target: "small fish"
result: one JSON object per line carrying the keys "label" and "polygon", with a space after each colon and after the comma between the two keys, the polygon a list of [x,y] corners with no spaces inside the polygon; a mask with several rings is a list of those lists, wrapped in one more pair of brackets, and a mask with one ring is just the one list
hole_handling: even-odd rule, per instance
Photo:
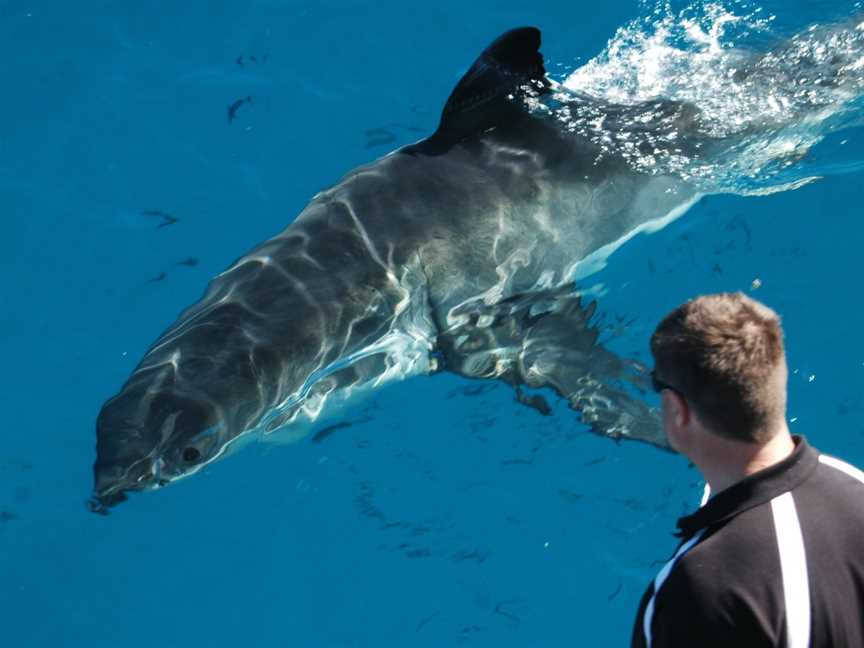
{"label": "small fish", "polygon": [[20,516],[13,512],[8,510],[0,510],[0,523],[6,523],[13,520],[18,519]]}
{"label": "small fish", "polygon": [[367,141],[366,146],[367,149],[374,148],[374,147],[386,145],[395,141],[396,141],[395,135],[390,137],[384,137],[376,139],[371,139]]}
{"label": "small fish", "polygon": [[416,126],[396,124],[391,124],[380,127],[366,130],[365,133],[367,140],[366,149],[391,143],[398,139],[396,134],[393,129],[401,129],[410,132],[423,132],[423,129]]}
{"label": "small fish", "polygon": [[144,210],[141,212],[144,216],[161,218],[164,221],[157,225],[157,228],[161,228],[169,226],[179,222],[179,219],[168,213],[158,210]]}
{"label": "small fish", "polygon": [[199,264],[199,260],[193,256],[188,258],[177,262],[173,266],[181,266],[194,267]]}
{"label": "small fish", "polygon": [[247,96],[233,102],[227,109],[228,118],[228,122],[231,123],[235,118],[238,111],[243,104],[247,103],[251,103],[253,97]]}
{"label": "small fish", "polygon": [[350,427],[352,423],[343,421],[323,428],[314,435],[311,440],[312,443],[319,443],[338,430]]}
{"label": "small fish", "polygon": [[0,471],[11,469],[21,469],[28,470],[33,468],[33,464],[28,462],[12,461],[0,461]]}
{"label": "small fish", "polygon": [[261,56],[260,60],[256,55],[250,55],[244,58],[244,55],[239,55],[235,61],[238,66],[243,67],[245,63],[252,63],[257,64],[266,62],[269,57],[269,53],[266,53]]}
{"label": "small fish", "polygon": [[503,616],[517,622],[521,620],[519,616],[513,612],[505,608],[505,606],[510,606],[519,602],[516,600],[505,600],[497,603],[493,611],[493,613]]}
{"label": "small fish", "polygon": [[576,503],[581,501],[585,497],[581,494],[577,493],[564,489],[559,489],[559,495],[566,501],[570,503]]}
{"label": "small fish", "polygon": [[496,389],[498,385],[493,383],[491,384],[487,384],[471,385],[451,390],[446,397],[449,399],[460,395],[469,397],[480,396]]}
{"label": "small fish", "polygon": [[438,613],[429,616],[421,620],[415,630],[415,633],[419,633],[429,622],[433,620]]}

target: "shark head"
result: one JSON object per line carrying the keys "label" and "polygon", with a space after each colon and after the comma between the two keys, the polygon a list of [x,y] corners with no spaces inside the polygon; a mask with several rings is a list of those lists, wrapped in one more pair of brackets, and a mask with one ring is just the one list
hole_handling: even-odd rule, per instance
{"label": "shark head", "polygon": [[97,420],[97,456],[94,466],[94,491],[88,506],[93,512],[106,513],[109,508],[127,499],[128,492],[156,489],[198,471],[221,454],[226,444],[220,433],[224,426],[220,424],[215,410],[207,401],[180,394],[171,387],[134,381],[103,406]]}

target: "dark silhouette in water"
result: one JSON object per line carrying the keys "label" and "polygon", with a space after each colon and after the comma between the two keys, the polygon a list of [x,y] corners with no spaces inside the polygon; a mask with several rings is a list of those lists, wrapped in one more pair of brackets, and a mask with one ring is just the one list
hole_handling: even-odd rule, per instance
{"label": "dark silhouette in water", "polygon": [[181,266],[194,267],[199,264],[199,260],[194,257],[190,257],[183,260],[176,262],[173,266]]}
{"label": "dark silhouette in water", "polygon": [[237,100],[230,104],[227,110],[227,115],[229,123],[233,122],[236,117],[238,111],[244,104],[252,102],[252,96],[247,96]]}
{"label": "dark silhouette in water", "polygon": [[144,210],[141,214],[151,217],[157,217],[163,220],[157,226],[157,228],[163,228],[179,222],[179,219],[168,213],[158,210]]}
{"label": "dark silhouette in water", "polygon": [[314,434],[311,439],[311,443],[319,443],[340,429],[351,427],[352,423],[343,421],[323,428]]}
{"label": "dark silhouette in water", "polygon": [[0,511],[0,524],[8,523],[13,520],[19,519],[20,515],[8,510],[4,509]]}

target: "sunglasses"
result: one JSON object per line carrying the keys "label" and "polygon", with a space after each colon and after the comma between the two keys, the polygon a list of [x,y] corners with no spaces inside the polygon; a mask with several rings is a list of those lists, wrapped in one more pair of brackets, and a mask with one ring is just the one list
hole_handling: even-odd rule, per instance
{"label": "sunglasses", "polygon": [[656,370],[652,370],[650,374],[651,381],[653,390],[658,394],[667,389],[672,391],[683,398],[685,398],[681,390],[666,382],[657,377]]}

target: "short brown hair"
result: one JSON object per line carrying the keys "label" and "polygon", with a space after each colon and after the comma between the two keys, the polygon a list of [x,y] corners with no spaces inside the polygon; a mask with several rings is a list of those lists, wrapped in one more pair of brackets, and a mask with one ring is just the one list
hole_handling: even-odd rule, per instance
{"label": "short brown hair", "polygon": [[700,419],[714,432],[726,438],[753,443],[765,443],[775,431],[770,427],[780,418],[785,418],[787,370],[780,317],[773,310],[739,292],[703,296],[681,305],[664,318],[652,335],[651,348],[657,377],[677,390],[685,397]]}

